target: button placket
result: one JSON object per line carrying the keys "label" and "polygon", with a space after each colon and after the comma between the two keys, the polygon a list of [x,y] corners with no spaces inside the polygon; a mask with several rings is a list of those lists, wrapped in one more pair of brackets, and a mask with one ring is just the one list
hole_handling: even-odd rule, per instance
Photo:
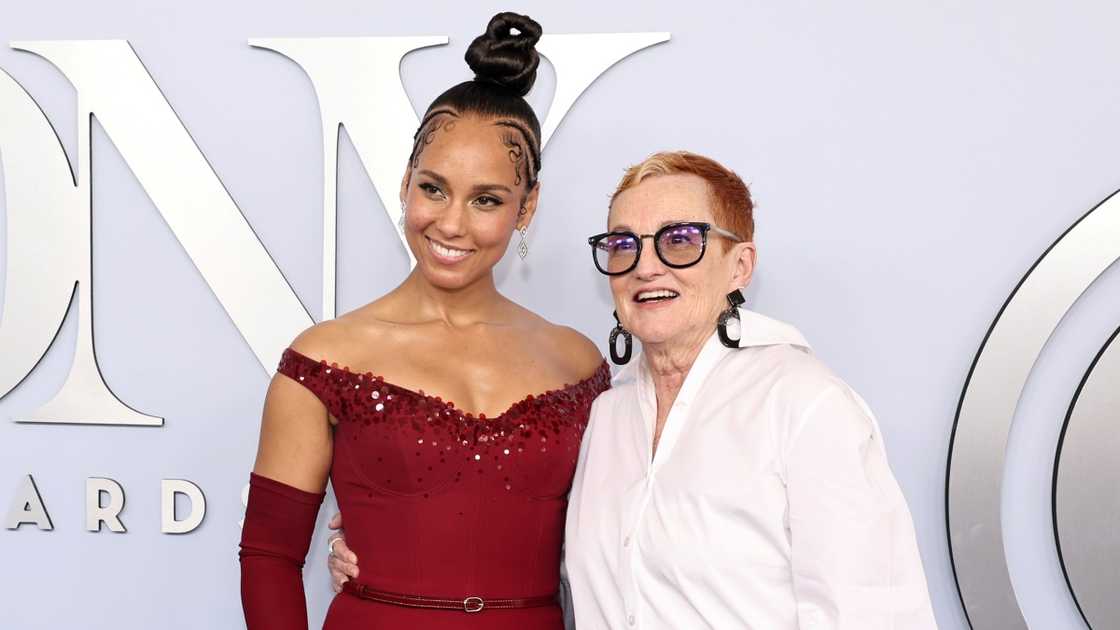
{"label": "button placket", "polygon": [[655,480],[654,471],[650,469],[642,485],[641,494],[638,501],[637,508],[624,525],[625,529],[623,533],[621,559],[621,575],[627,576],[624,592],[624,608],[628,624],[633,627],[636,623],[640,598],[639,580],[641,571],[640,562],[640,546],[637,539],[644,520],[644,515],[650,505]]}
{"label": "button placket", "polygon": [[[623,549],[621,553],[620,575],[625,576],[623,598],[624,613],[629,617],[633,617],[634,610],[637,603],[637,579],[638,579],[634,554],[635,550],[631,544],[632,534],[626,534],[623,540]],[[624,526],[631,532],[632,527]]]}

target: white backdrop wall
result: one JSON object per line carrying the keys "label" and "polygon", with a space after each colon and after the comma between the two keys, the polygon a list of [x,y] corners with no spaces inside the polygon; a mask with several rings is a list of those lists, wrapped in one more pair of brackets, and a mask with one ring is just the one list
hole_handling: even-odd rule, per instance
{"label": "white backdrop wall", "polygon": [[[1002,303],[1033,262],[1068,226],[1120,185],[1115,147],[1120,146],[1118,4],[1106,2],[640,2],[235,2],[2,2],[0,41],[127,38],[309,312],[321,313],[322,142],[316,93],[303,71],[281,55],[248,47],[248,38],[446,34],[451,43],[409,54],[400,65],[403,83],[416,110],[467,74],[462,51],[496,10],[528,12],[552,33],[670,31],[672,41],[646,50],[609,69],[573,107],[545,152],[542,199],[524,263],[511,251],[497,272],[501,289],[527,307],[605,343],[611,308],[606,283],[592,268],[583,238],[604,226],[606,201],[624,167],[657,150],[686,148],[718,158],[750,182],[756,199],[760,266],[748,299],[756,310],[797,324],[823,358],[864,396],[879,415],[893,468],[910,503],[939,623],[945,630],[967,629],[949,564],[944,505],[946,457],[956,404],[976,349]],[[0,403],[0,506],[8,506],[25,474],[34,475],[55,530],[0,530],[0,628],[241,628],[237,557],[242,488],[252,464],[267,376],[107,136],[93,125],[94,328],[102,373],[114,392],[135,409],[167,418],[159,428],[22,424],[11,421],[47,401],[66,377],[77,329],[73,311],[43,363]],[[1084,628],[1064,584],[1053,543],[1048,496],[1054,449],[1065,407],[1090,359],[1120,319],[1120,275],[1114,267],[1097,281],[1069,314],[1032,375],[1009,444],[1003,514],[1010,573],[1031,628]],[[348,139],[339,153],[338,312],[345,312],[382,294],[404,278],[409,262]],[[40,104],[74,164],[77,144],[75,90],[44,59],[3,47],[0,63]],[[160,534],[159,481],[165,478],[189,478],[207,493],[207,519],[190,535]],[[125,489],[124,534],[86,532],[84,521],[86,477],[115,478]],[[306,571],[313,627],[320,623],[330,597],[320,528]],[[553,94],[554,76],[546,63],[530,101],[544,114]],[[0,219],[0,253],[8,240]]]}

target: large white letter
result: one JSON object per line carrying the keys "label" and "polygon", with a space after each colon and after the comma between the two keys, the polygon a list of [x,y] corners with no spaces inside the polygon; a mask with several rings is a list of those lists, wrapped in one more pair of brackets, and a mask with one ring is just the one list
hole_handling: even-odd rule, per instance
{"label": "large white letter", "polygon": [[64,320],[83,269],[80,255],[88,246],[88,204],[83,204],[64,151],[53,129],[33,99],[7,74],[0,70],[0,161],[5,179],[7,222],[6,282],[0,322],[0,397],[6,395],[28,375],[46,352]]}
{"label": "large white letter", "polygon": [[[161,532],[167,534],[181,534],[191,532],[201,524],[205,515],[206,505],[204,494],[198,486],[187,480],[163,479],[161,483]],[[177,520],[175,510],[176,494],[182,494],[189,498],[191,505],[191,510],[187,517],[181,520]]]}
{"label": "large white letter", "polygon": [[553,66],[556,76],[556,87],[551,107],[542,127],[542,149],[547,144],[565,116],[584,91],[606,70],[628,56],[653,45],[670,40],[670,32],[647,32],[642,33],[589,34],[560,34],[543,36],[537,47]]}
{"label": "large white letter", "polygon": [[[124,507],[125,499],[123,488],[114,480],[106,478],[87,478],[86,487],[86,531],[100,532],[102,521],[106,524],[111,531],[123,534],[126,530],[119,516]],[[109,499],[108,505],[102,506],[101,497],[103,493],[108,495]]]}
{"label": "large white letter", "polygon": [[[65,384],[53,399],[21,421],[96,424],[162,425],[162,419],[130,409],[114,397],[101,378],[95,359],[90,308],[90,190],[91,156],[90,121],[95,115],[266,371],[271,373],[287,343],[312,320],[127,42],[119,41],[14,42],[13,47],[40,55],[58,67],[76,88],[78,96],[79,174],[76,187],[77,209],[69,213],[70,226],[58,273],[78,283],[79,325],[75,359]],[[39,192],[61,187],[57,175],[48,181],[45,169],[21,174],[22,183]],[[22,361],[0,386],[17,383],[31,369]],[[32,230],[23,230],[12,243],[35,243]],[[26,261],[12,273],[27,274]],[[14,102],[0,102],[6,109],[21,104]],[[13,303],[12,308],[25,309],[20,303]]]}
{"label": "large white letter", "polygon": [[35,524],[41,530],[48,531],[53,530],[52,522],[31,475],[25,476],[12,502],[5,521],[7,530],[15,530],[25,523]]}

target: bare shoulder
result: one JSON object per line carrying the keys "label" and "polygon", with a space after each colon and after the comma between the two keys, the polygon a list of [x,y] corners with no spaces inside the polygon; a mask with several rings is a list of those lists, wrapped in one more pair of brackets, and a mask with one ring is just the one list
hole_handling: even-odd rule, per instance
{"label": "bare shoulder", "polygon": [[316,360],[338,361],[338,353],[348,345],[348,339],[353,334],[346,322],[337,319],[333,319],[318,323],[304,330],[291,342],[290,347],[301,354]]}
{"label": "bare shoulder", "polygon": [[552,323],[535,314],[533,325],[536,337],[541,340],[541,347],[546,353],[566,374],[572,382],[586,378],[594,374],[599,368],[604,360],[597,346],[587,337],[571,327]]}
{"label": "bare shoulder", "polygon": [[379,363],[378,358],[370,354],[376,354],[378,349],[393,343],[395,328],[377,317],[372,304],[332,319],[314,325],[300,333],[289,346],[301,354],[315,360],[323,360],[343,366],[367,366],[372,363]]}
{"label": "bare shoulder", "polygon": [[588,375],[597,370],[603,362],[604,358],[596,344],[586,336],[572,328],[560,325],[552,325],[557,342],[573,360],[574,364],[580,368],[580,373]]}

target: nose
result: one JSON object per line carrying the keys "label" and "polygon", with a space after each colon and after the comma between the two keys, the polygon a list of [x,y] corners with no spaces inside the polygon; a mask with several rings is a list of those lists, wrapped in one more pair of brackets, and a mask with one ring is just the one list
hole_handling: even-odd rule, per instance
{"label": "nose", "polygon": [[465,215],[467,210],[462,203],[451,203],[446,206],[440,214],[435,223],[435,225],[441,236],[448,238],[458,237],[463,235],[465,231],[466,219]]}
{"label": "nose", "polygon": [[657,255],[652,240],[648,240],[648,245],[644,245],[636,267],[632,272],[638,280],[645,281],[653,279],[665,274],[668,271],[666,267]]}

